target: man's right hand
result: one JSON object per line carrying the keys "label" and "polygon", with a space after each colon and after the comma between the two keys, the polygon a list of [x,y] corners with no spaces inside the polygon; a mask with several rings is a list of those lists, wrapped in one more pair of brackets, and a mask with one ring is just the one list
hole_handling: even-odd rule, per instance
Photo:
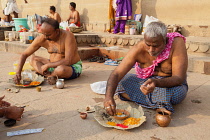
{"label": "man's right hand", "polygon": [[16,74],[14,78],[14,83],[16,84],[20,84],[21,76],[21,74]]}
{"label": "man's right hand", "polygon": [[25,109],[20,107],[14,106],[10,106],[6,108],[5,113],[6,114],[4,114],[6,118],[10,119],[14,119],[15,120],[20,121],[24,110]]}
{"label": "man's right hand", "polygon": [[104,107],[107,113],[112,116],[116,114],[116,105],[115,101],[113,97],[110,98],[106,97],[104,101]]}

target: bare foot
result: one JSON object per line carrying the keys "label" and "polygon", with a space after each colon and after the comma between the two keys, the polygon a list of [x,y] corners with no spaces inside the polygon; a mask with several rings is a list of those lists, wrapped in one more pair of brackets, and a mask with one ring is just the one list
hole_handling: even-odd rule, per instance
{"label": "bare foot", "polygon": [[47,79],[48,84],[53,85],[57,84],[56,83],[56,77],[52,76],[48,76]]}
{"label": "bare foot", "polygon": [[116,34],[120,35],[124,35],[124,33],[120,32]]}

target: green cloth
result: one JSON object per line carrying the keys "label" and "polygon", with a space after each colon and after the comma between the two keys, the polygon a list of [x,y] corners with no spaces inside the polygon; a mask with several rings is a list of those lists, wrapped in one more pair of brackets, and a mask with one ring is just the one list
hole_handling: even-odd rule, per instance
{"label": "green cloth", "polygon": [[[70,66],[74,67],[76,73],[82,73],[82,61],[81,60],[76,63]],[[54,68],[48,68],[49,73],[50,72],[52,72],[56,69]]]}

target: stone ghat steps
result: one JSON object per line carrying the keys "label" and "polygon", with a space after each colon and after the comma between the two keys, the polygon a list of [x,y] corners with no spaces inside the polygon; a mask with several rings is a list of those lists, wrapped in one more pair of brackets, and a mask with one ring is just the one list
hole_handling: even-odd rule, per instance
{"label": "stone ghat steps", "polygon": [[[78,51],[80,56],[82,60],[85,60],[92,57],[94,55],[107,55],[112,59],[120,58],[125,56],[129,50],[128,48],[111,49],[108,47],[97,47],[81,46],[83,47],[78,47]],[[189,53],[188,57],[189,61],[188,67],[188,71],[192,72],[196,72],[206,74],[210,74],[210,57],[206,56],[202,56],[193,54],[194,53]],[[17,41],[8,42],[4,41],[0,41],[0,51],[15,53],[21,53],[30,45],[28,44],[24,44]],[[41,48],[34,54],[40,56],[47,58],[49,58],[49,55],[45,48]]]}
{"label": "stone ghat steps", "polygon": [[[75,38],[77,43],[79,47],[86,46],[87,46],[93,43],[96,47],[97,45],[110,47],[111,46],[117,46],[121,48],[126,48],[128,49],[134,47],[139,41],[143,40],[143,35],[119,35],[107,33],[98,33],[92,32],[84,31],[80,33],[74,33]],[[186,48],[189,53],[201,56],[209,56],[210,58],[210,37],[186,37]],[[9,33],[13,32],[18,39],[19,35],[19,32],[11,31],[6,31],[4,32],[5,36],[8,36]],[[41,34],[39,33],[35,32],[33,33],[34,37],[35,37]]]}

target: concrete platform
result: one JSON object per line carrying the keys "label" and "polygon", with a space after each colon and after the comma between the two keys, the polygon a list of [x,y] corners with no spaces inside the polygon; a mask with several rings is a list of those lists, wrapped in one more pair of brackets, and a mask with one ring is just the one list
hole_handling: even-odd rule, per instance
{"label": "concrete platform", "polygon": [[[108,66],[103,64],[83,62],[83,72],[80,78],[70,81],[65,81],[65,89],[56,89],[45,83],[42,86],[42,92],[37,92],[35,88],[21,88],[19,93],[11,93],[6,91],[5,88],[11,87],[11,84],[7,83],[8,77],[7,73],[13,71],[13,62],[20,58],[18,54],[6,52],[0,52],[0,96],[6,95],[5,99],[13,104],[13,105],[22,106],[26,105],[25,111],[22,120],[16,124],[16,126],[10,128],[3,126],[4,118],[0,118],[0,139],[5,140],[62,140],[123,140],[187,140],[185,139],[196,140],[200,139],[205,140],[209,140],[210,136],[209,130],[210,128],[210,93],[209,95],[210,87],[210,76],[197,73],[188,72],[188,77],[189,91],[187,97],[181,104],[174,106],[175,110],[175,114],[172,115],[172,121],[168,127],[164,128],[157,126],[154,119],[156,111],[148,109],[144,109],[147,120],[144,124],[137,128],[127,131],[123,131],[110,128],[104,128],[96,122],[92,114],[88,114],[88,118],[86,120],[82,120],[79,116],[77,109],[85,107],[88,105],[102,104],[104,96],[92,92],[89,85],[94,82],[107,80],[110,74],[116,67],[114,66]],[[36,128],[46,128],[42,133],[18,136],[10,137],[6,137],[6,132],[15,131],[25,129],[33,129]],[[121,103],[118,98],[116,103]],[[131,69],[131,73],[135,72]]]}
{"label": "concrete platform", "polygon": [[[78,51],[80,56],[82,60],[86,60],[94,55],[107,55],[112,59],[120,58],[125,56],[129,50],[128,48],[124,48],[120,47],[117,49],[109,49],[109,47],[103,47],[103,43],[102,45],[97,45],[96,43],[96,47],[92,47],[86,46],[83,43],[83,45],[78,47]],[[203,73],[206,74],[210,74],[210,58],[209,56],[201,55],[197,55],[194,53],[190,53],[188,50],[188,56],[189,62],[188,67],[188,71],[193,72]],[[7,52],[17,53],[19,54],[23,52],[30,44],[24,44],[17,41],[8,42],[6,41],[0,41],[0,51]],[[36,55],[44,57],[49,58],[49,55],[46,49],[44,48],[42,48],[35,53]]]}

